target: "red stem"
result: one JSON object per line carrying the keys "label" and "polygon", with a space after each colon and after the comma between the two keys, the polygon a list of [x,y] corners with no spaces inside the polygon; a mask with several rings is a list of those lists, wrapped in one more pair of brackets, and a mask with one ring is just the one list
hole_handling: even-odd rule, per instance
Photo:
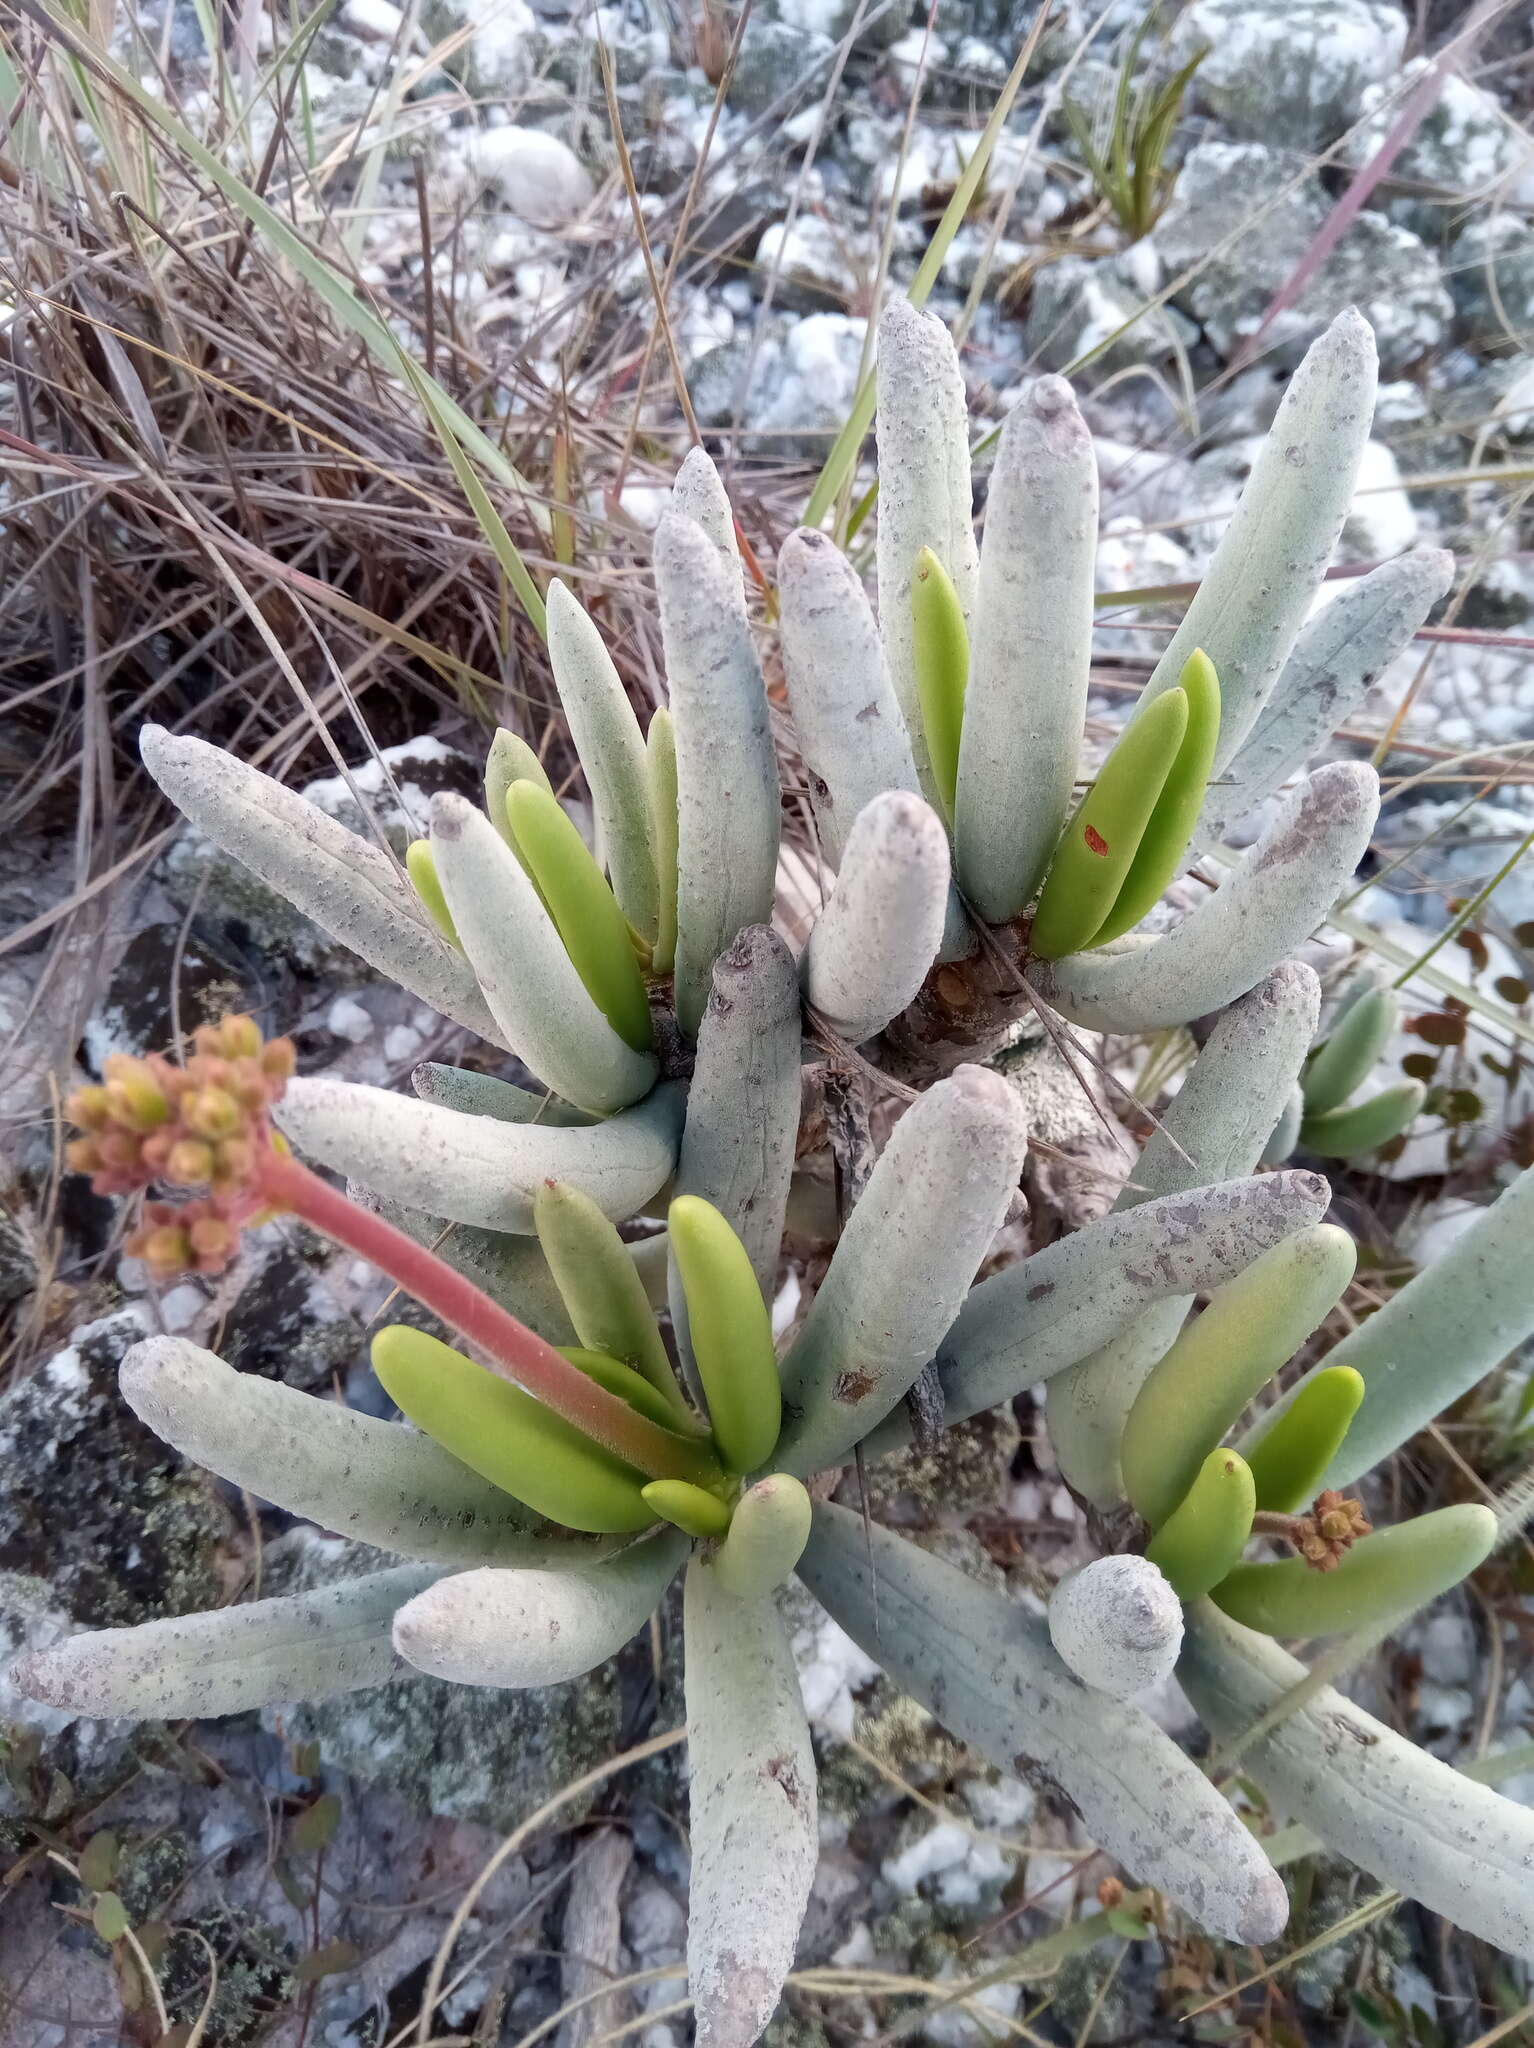
{"label": "red stem", "polygon": [[683,1478],[703,1485],[718,1476],[718,1466],[705,1446],[680,1439],[592,1381],[548,1343],[493,1302],[452,1267],[379,1216],[360,1207],[292,1157],[272,1153],[258,1167],[260,1191],[272,1207],[290,1211],[378,1267],[485,1356],[492,1368],[607,1450],[653,1478]]}

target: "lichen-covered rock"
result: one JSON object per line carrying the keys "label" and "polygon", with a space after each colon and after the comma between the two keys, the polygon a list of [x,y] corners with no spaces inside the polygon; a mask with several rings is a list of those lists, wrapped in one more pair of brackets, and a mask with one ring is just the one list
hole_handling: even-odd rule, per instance
{"label": "lichen-covered rock", "polygon": [[1183,317],[1164,307],[1145,310],[1162,282],[1151,243],[1143,242],[1115,257],[1095,260],[1068,254],[1040,268],[1033,285],[1026,336],[1029,355],[1048,370],[1063,371],[1100,347],[1088,376],[1099,376],[1124,364],[1169,361],[1193,334]]}
{"label": "lichen-covered rock", "polygon": [[308,1391],[323,1389],[357,1357],[366,1338],[362,1323],[338,1302],[323,1276],[330,1249],[304,1225],[285,1219],[247,1234],[242,1248],[240,1289],[224,1320],[219,1355],[232,1366]]}
{"label": "lichen-covered rock", "polygon": [[532,226],[547,229],[562,228],[579,217],[590,205],[595,191],[591,176],[569,144],[545,130],[517,125],[483,129],[473,139],[467,155],[470,167],[500,206]]}
{"label": "lichen-covered rock", "polygon": [[82,1049],[89,1068],[98,1075],[107,1056],[119,1052],[138,1055],[167,1049],[174,1041],[170,993],[177,992],[181,1030],[188,1035],[199,1025],[246,1007],[249,998],[241,976],[187,934],[181,921],[145,925],[133,935],[113,968],[107,986],[86,1023]]}
{"label": "lichen-covered rock", "polygon": [[103,1628],[218,1606],[224,1590],[218,1557],[232,1523],[210,1480],[139,1422],[117,1392],[117,1368],[126,1349],[148,1333],[147,1318],[131,1308],[82,1327],[72,1341],[0,1401],[0,1570],[47,1583],[56,1609],[76,1623]]}
{"label": "lichen-covered rock", "polygon": [[[1450,67],[1442,80],[1436,98],[1390,168],[1392,191],[1385,203],[1390,216],[1429,240],[1438,241],[1464,215],[1467,199],[1482,198],[1521,161],[1529,161],[1529,145],[1494,97]],[[1366,89],[1361,108],[1369,117],[1348,140],[1343,156],[1350,165],[1361,166],[1373,158],[1395,120],[1404,95],[1422,78],[1430,60],[1418,56],[1391,79]]]}
{"label": "lichen-covered rock", "polygon": [[1456,237],[1448,258],[1447,275],[1456,308],[1456,329],[1463,340],[1474,349],[1499,353],[1525,348],[1534,325],[1534,225],[1510,212],[1477,212]]}
{"label": "lichen-covered rock", "polygon": [[[1173,299],[1200,323],[1213,347],[1226,357],[1255,332],[1267,306],[1302,258],[1327,217],[1330,202],[1301,153],[1249,143],[1209,142],[1191,150],[1153,238],[1165,267],[1171,274],[1193,273]],[[1341,309],[1354,303],[1374,327],[1382,373],[1393,375],[1421,359],[1443,338],[1454,310],[1431,251],[1408,229],[1367,210],[1360,215],[1297,300],[1274,320],[1264,343],[1279,360],[1293,362]]]}
{"label": "lichen-covered rock", "polygon": [[872,254],[863,239],[816,215],[803,213],[791,223],[769,225],[759,243],[757,261],[759,276],[776,278],[774,298],[781,306],[811,310],[846,307],[860,278],[868,273]]}
{"label": "lichen-covered rock", "polygon": [[1396,75],[1405,44],[1407,20],[1394,0],[1195,0],[1181,24],[1179,55],[1205,51],[1194,89],[1231,136],[1302,150],[1321,149],[1336,141],[1361,114],[1366,89]]}
{"label": "lichen-covered rock", "polygon": [[984,1412],[944,1431],[930,1453],[910,1446],[868,1464],[865,1473],[870,1509],[876,1520],[886,1524],[927,1524],[946,1513],[963,1514],[996,1509],[1005,1496],[1011,1465],[1020,1441],[1020,1432],[1009,1407]]}
{"label": "lichen-covered rock", "polygon": [[834,47],[830,37],[818,30],[802,27],[792,22],[752,16],[743,35],[729,91],[730,106],[752,114],[761,112],[800,85],[804,99],[812,102],[817,84],[823,85]]}
{"label": "lichen-covered rock", "polygon": [[[501,1831],[511,1830],[562,1788],[620,1748],[626,1690],[621,1658],[571,1683],[526,1691],[456,1685],[407,1671],[386,1685],[280,1710],[281,1731],[290,1742],[318,1742],[327,1764],[367,1783],[381,1782],[416,1811],[478,1822]],[[286,1549],[277,1572],[269,1575],[269,1590],[298,1591],[379,1567],[379,1553],[305,1530]],[[565,1810],[570,1821],[578,1820],[588,1808],[579,1804]]]}

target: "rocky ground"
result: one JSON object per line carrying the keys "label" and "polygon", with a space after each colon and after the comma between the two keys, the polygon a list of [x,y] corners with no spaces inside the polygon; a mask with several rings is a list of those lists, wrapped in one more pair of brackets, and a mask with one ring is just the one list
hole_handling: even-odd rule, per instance
{"label": "rocky ground", "polygon": [[[971,214],[947,252],[929,302],[962,333],[976,418],[994,423],[1040,367],[1071,371],[1098,439],[1104,496],[1101,590],[1187,584],[1201,574],[1294,360],[1335,310],[1356,301],[1377,328],[1384,376],[1376,435],[1341,554],[1368,564],[1424,542],[1454,548],[1461,570],[1444,620],[1463,637],[1420,643],[1380,681],[1359,731],[1373,737],[1403,712],[1390,771],[1417,780],[1386,807],[1376,879],[1351,908],[1409,959],[1534,826],[1534,788],[1516,750],[1534,738],[1534,557],[1525,506],[1534,438],[1534,181],[1526,7],[1506,9],[1462,75],[1455,73],[1335,250],[1264,332],[1259,326],[1351,172],[1375,151],[1427,54],[1462,24],[1380,0],[1195,0],[1140,50],[1166,70],[1205,50],[1170,138],[1160,218],[1136,235],[1101,196],[1061,98],[1101,137],[1139,0],[1056,6]],[[326,133],[366,123],[386,142],[361,248],[368,281],[404,301],[421,283],[416,163],[451,261],[458,332],[491,363],[506,351],[589,408],[616,396],[610,337],[647,325],[648,287],[602,104],[605,45],[657,265],[676,260],[673,336],[699,422],[728,464],[750,537],[770,553],[857,388],[881,263],[907,285],[1034,16],[1023,0],[943,8],[930,36],[911,0],[759,0],[745,26],[727,102],[711,138],[714,87],[734,23],[710,4],[345,0],[315,34],[303,86]],[[221,1967],[205,2048],[374,2048],[407,2038],[448,1917],[499,1838],[582,1773],[680,1719],[672,1616],[592,1680],[527,1698],[403,1679],[374,1693],[214,1726],[139,1729],[68,1720],[1,1693],[0,1828],[16,1879],[0,1943],[1,2040],[32,2048],[154,2040],[66,1868],[87,1842],[154,1952],[173,2018],[196,2018],[210,1945]],[[0,1011],[21,1045],[2,1081],[17,1199],[0,1226],[0,1287],[21,1369],[0,1404],[0,1644],[7,1650],[347,1571],[345,1548],[217,1485],[148,1435],[115,1398],[114,1369],[127,1343],[157,1327],[213,1344],[241,1369],[377,1407],[365,1342],[383,1287],[290,1224],[268,1226],[225,1279],[156,1292],[116,1249],[109,1207],[55,1176],[45,1088],[33,1063],[36,949],[0,958]],[[823,1772],[823,1855],[800,1961],[944,1981],[1067,1923],[1107,1876],[1068,1815],[965,1755],[823,1619],[789,1596]],[[420,1058],[457,1056],[462,1040],[183,829],[97,926],[81,1070],[237,1006],[295,1034],[304,1070],[400,1085]],[[685,1768],[674,1749],[566,1808],[503,1865],[469,1918],[429,2039],[521,2042],[582,1986],[569,1930],[604,1926],[608,1969],[643,1977],[588,2029],[562,2021],[561,2048],[633,2019],[642,2048],[678,2048],[686,1877]],[[1467,2041],[1467,1979],[1410,1910],[1325,1946],[1284,1973],[1260,2022],[1187,2031],[1177,2012],[1244,1979],[1251,1963],[1168,1928],[1069,1955],[1046,1986],[997,1986],[990,2030],[972,2010],[932,2011],[921,2033],[948,2048],[1032,2027],[1045,2040]],[[1079,1555],[1078,1519],[1030,1404],[959,1432],[938,1465],[888,1463],[870,1476],[875,1505],[1034,1599]],[[1442,1030],[1404,1035],[1385,1064],[1431,1052],[1435,1080],[1475,1104],[1425,1123],[1385,1180],[1349,1187],[1356,1213],[1410,1258],[1456,1227],[1465,1188],[1515,1154],[1531,1095],[1516,1059],[1488,1075],[1440,986],[1409,991]],[[1487,1659],[1486,1615],[1454,1595],[1358,1679],[1360,1693],[1446,1756],[1527,1737],[1527,1608]],[[1534,870],[1524,865],[1449,962],[1481,995],[1528,1014]],[[476,784],[463,728],[385,752],[402,809],[371,767],[358,773],[399,844],[433,788]],[[641,533],[657,519],[677,427],[662,347],[652,370],[648,452],[600,503]],[[821,1983],[794,1991],[775,2031],[781,2044],[876,2032],[906,2008]],[[1112,720],[1173,615],[1143,605],[1123,624],[1104,608],[1098,713]],[[34,838],[0,895],[11,934],[69,892],[72,869],[55,837]],[[1018,1057],[1052,1144],[1091,1151],[1098,1125],[1044,1048]],[[1323,1858],[1296,1905],[1294,1949],[1356,1907],[1371,1887]],[[166,38],[189,105],[208,80],[197,9],[171,0],[146,31]],[[1052,1226],[1085,1196],[1040,1178],[1034,1230]],[[328,777],[307,793],[357,823],[344,783]],[[802,1272],[789,1262],[779,1312],[792,1318]],[[1166,1698],[1167,1726],[1192,1726],[1180,1695]]]}

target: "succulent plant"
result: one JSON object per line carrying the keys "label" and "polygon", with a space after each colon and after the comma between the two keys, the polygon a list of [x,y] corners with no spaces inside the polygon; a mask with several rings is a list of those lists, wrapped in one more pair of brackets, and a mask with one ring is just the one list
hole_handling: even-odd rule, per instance
{"label": "succulent plant", "polygon": [[1298,1148],[1316,1157],[1350,1159],[1371,1153],[1403,1136],[1422,1108],[1428,1091],[1420,1080],[1400,1080],[1361,1098],[1356,1094],[1376,1064],[1398,1022],[1399,1003],[1394,991],[1362,973],[1344,990],[1335,1007],[1327,1034],[1313,1046],[1296,1088],[1263,1155],[1266,1163],[1281,1164]]}
{"label": "succulent plant", "polygon": [[[974,543],[963,388],[942,328],[898,303],[884,320],[880,361],[879,623],[848,564],[822,534],[795,534],[780,564],[786,674],[833,889],[798,963],[770,929],[780,806],[773,742],[727,502],[705,455],[689,455],[654,550],[671,703],[643,736],[593,623],[560,585],[549,591],[550,661],[590,790],[598,851],[588,849],[514,734],[491,745],[484,809],[444,796],[403,865],[217,749],[146,728],[145,762],[198,827],[383,972],[531,1070],[552,1094],[450,1066],[418,1069],[414,1097],[293,1074],[291,1053],[240,1018],[202,1029],[186,1062],[119,1060],[75,1098],[72,1163],[111,1193],[182,1192],[146,1204],[131,1246],[159,1273],[218,1269],[253,1216],[291,1211],[380,1266],[468,1348],[399,1325],[378,1334],[374,1367],[410,1424],[381,1421],[235,1371],[183,1339],[149,1338],[122,1365],[124,1398],[166,1440],[253,1494],[385,1552],[379,1571],[336,1588],[71,1640],[23,1660],[23,1688],[79,1714],[193,1716],[378,1683],[402,1660],[452,1681],[531,1687],[575,1676],[622,1646],[681,1572],[692,1781],[691,1995],[708,2048],[744,2048],[768,2023],[790,1964],[817,1854],[814,1761],[776,1588],[792,1570],[898,1682],[989,1759],[1060,1791],[1104,1849],[1219,1936],[1261,1943],[1281,1930],[1288,1900],[1257,1838],[1133,1696],[1181,1661],[1217,1728],[1269,1707],[1290,1667],[1258,1632],[1394,1614],[1473,1569],[1489,1537],[1473,1508],[1371,1534],[1341,1488],[1534,1328],[1534,1286],[1514,1250],[1534,1196],[1527,1174],[1437,1263],[1343,1341],[1279,1411],[1235,1444],[1243,1411],[1336,1302],[1353,1257],[1316,1173],[1256,1170],[1316,1031],[1317,979],[1283,956],[1320,921],[1366,845],[1378,798],[1372,771],[1342,763],[1304,775],[1250,855],[1164,937],[1129,936],[1209,830],[1211,773],[1266,796],[1337,698],[1296,638],[1337,536],[1372,406],[1372,340],[1344,315],[1298,372],[1225,545],[1135,715],[1072,817],[1088,676],[1096,499],[1090,439],[1061,380],[1036,385],[1002,430],[982,553]],[[1050,1433],[1106,1553],[1059,1586],[1047,1621],[827,1497],[841,1468],[1046,1384]],[[1020,1096],[982,1054],[1035,1002],[1094,1030],[1143,1030],[1223,1011],[1112,1214],[975,1283],[1018,1188],[1028,1137]],[[1314,1705],[1254,1749],[1253,1774],[1366,1867],[1514,1948],[1534,1941],[1530,1894],[1472,1874],[1476,1843],[1502,1873],[1534,1858],[1534,1818],[1489,1794],[1456,1811],[1449,1767],[1397,1744],[1356,1809]],[[779,1359],[768,1316],[805,1105],[831,1134],[842,1228],[815,1298]],[[912,1098],[871,1168],[857,1077],[880,1062]],[[1372,646],[1406,638],[1438,571],[1375,588]],[[1455,1882],[1427,1889],[1425,1824],[1450,1830]],[[666,1204],[666,1234],[629,1244],[616,1225]],[[299,1162],[294,1147],[357,1184],[355,1200]],[[1293,1556],[1246,1560],[1254,1532]]]}

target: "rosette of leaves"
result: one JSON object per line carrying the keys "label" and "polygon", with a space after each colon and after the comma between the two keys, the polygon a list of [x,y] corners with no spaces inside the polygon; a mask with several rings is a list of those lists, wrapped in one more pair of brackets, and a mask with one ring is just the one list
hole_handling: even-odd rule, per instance
{"label": "rosette of leaves", "polygon": [[[1094,611],[1098,481],[1090,437],[1064,379],[1038,379],[1003,423],[988,480],[984,543],[976,547],[964,383],[944,327],[897,298],[882,316],[879,357],[878,618],[854,572],[824,534],[793,534],[780,556],[785,672],[822,846],[835,866],[853,820],[875,789],[920,792],[950,831],[955,882],[940,963],[886,1038],[910,1062],[966,1057],[1001,1039],[1034,993],[1075,1023],[1113,1032],[1167,1028],[1226,1007],[1317,926],[1367,846],[1379,799],[1373,770],[1347,761],[1301,771],[1447,586],[1453,563],[1442,551],[1419,551],[1361,578],[1307,622],[1343,524],[1372,418],[1376,375],[1372,333],[1355,311],[1341,315],[1297,369],[1219,549],[1119,739],[1078,802]],[[1212,893],[1160,937],[1135,930],[1202,845],[1295,777],[1268,829]]]}

